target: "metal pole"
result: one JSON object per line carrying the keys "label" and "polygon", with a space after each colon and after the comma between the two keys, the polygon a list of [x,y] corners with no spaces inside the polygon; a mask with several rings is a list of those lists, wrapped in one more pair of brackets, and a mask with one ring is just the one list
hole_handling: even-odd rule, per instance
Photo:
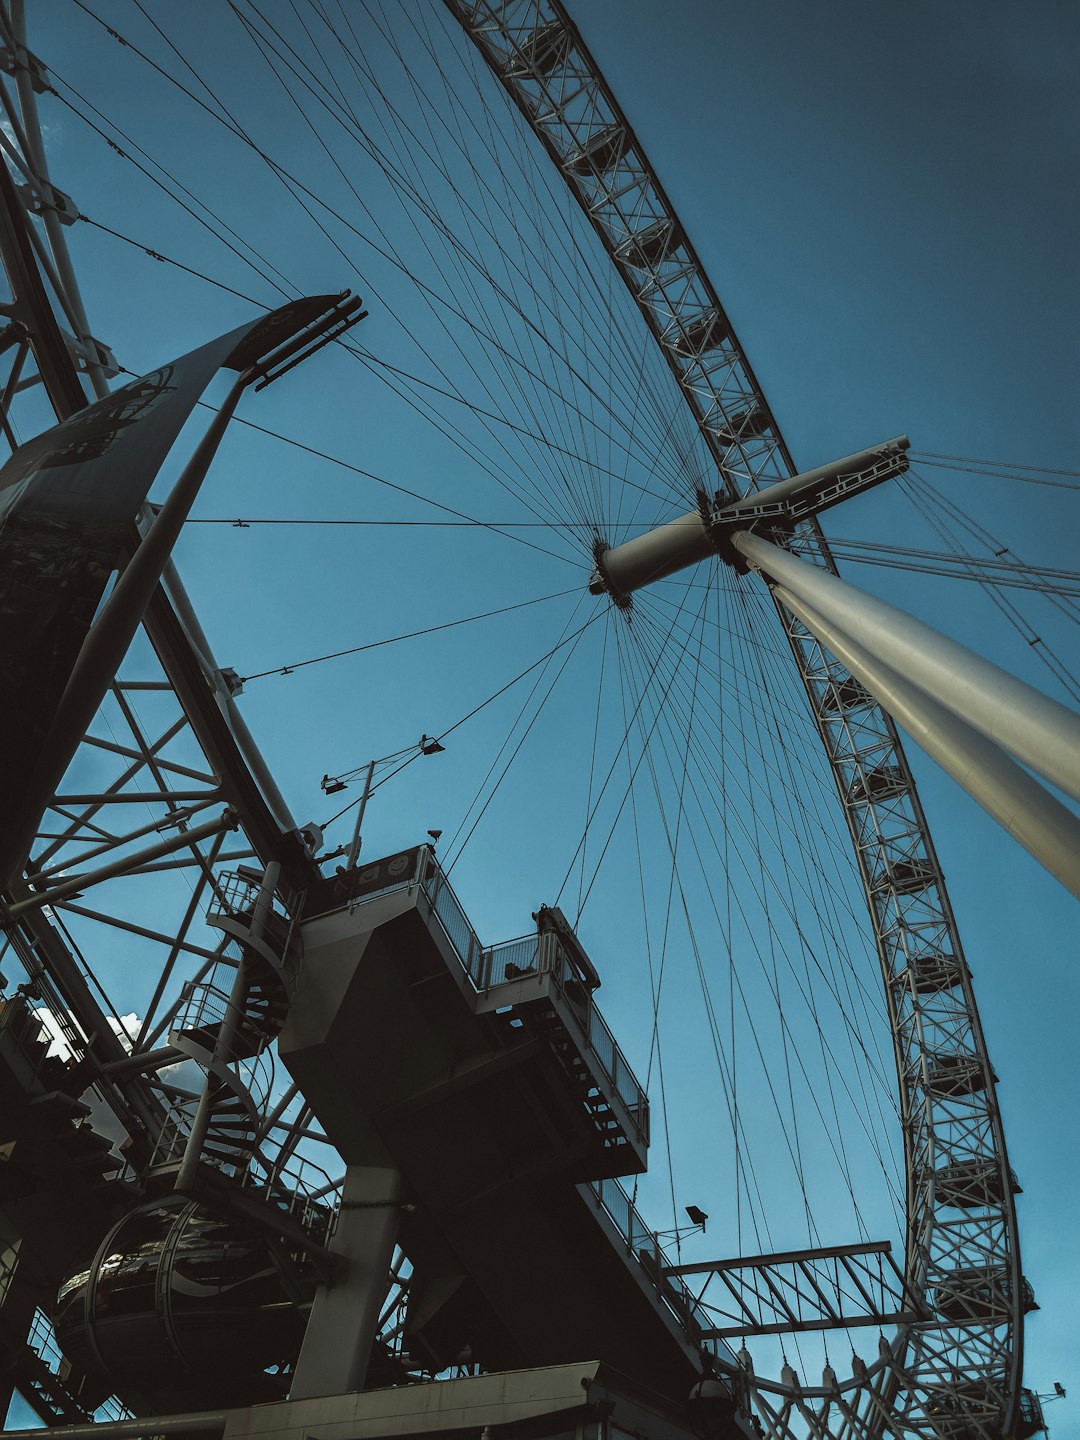
{"label": "metal pole", "polygon": [[212,1118],[214,1093],[219,1082],[216,1069],[219,1064],[227,1065],[231,1057],[231,1050],[248,984],[245,959],[241,959],[235,973],[226,1008],[215,1042],[213,1054],[174,1184],[176,1192],[194,1194],[200,1159]]}
{"label": "metal pole", "polygon": [[137,547],[85,639],[48,732],[42,774],[22,812],[9,817],[6,827],[10,838],[4,848],[1,881],[5,883],[30,850],[40,814],[57,787],[123,659],[159,581],[162,572],[245,387],[254,379],[252,371],[241,373],[141,542]]}
{"label": "metal pole", "polygon": [[366,772],[364,788],[360,802],[353,835],[346,862],[345,869],[350,870],[355,867],[361,844],[361,829],[371,789],[374,770],[376,761],[372,760],[369,764]]}
{"label": "metal pole", "polygon": [[734,546],[748,561],[768,574],[883,663],[936,699],[939,703],[1074,798],[1080,800],[1080,715],[890,604],[748,532],[738,530],[731,538]]}
{"label": "metal pole", "polygon": [[903,677],[867,653],[862,646],[781,585],[773,593],[801,621],[904,728],[923,749],[1066,888],[1080,899],[1080,820],[1004,752]]}
{"label": "metal pole", "polygon": [[[227,1008],[215,1041],[212,1059],[174,1186],[178,1192],[192,1193],[197,1179],[199,1161],[212,1118],[213,1102],[218,1067],[228,1065],[232,1059],[233,1044],[242,1016],[242,1005],[248,986],[247,964],[243,954],[236,971],[227,1004]],[[260,889],[254,904],[250,929],[251,938],[258,940],[265,930],[267,917],[272,908],[274,892],[280,876],[280,864],[271,861],[265,868]]]}

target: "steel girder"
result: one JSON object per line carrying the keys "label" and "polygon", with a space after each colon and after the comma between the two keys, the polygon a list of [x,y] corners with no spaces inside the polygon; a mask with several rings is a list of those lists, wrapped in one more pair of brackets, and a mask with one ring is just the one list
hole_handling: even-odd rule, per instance
{"label": "steel girder", "polygon": [[[1020,1395],[1025,1284],[1020,1274],[1014,1194],[990,1066],[959,935],[923,810],[894,723],[798,621],[777,607],[828,756],[857,857],[877,944],[894,1042],[907,1172],[906,1285],[922,1298],[931,1318],[901,1327],[872,1370],[818,1387],[803,1386],[789,1366],[777,1382],[752,1377],[760,1419],[769,1435],[868,1436],[896,1434],[995,1437],[1010,1434]],[[798,473],[778,426],[718,297],[647,158],[576,28],[558,0],[445,0],[558,169],[589,221],[659,346],[717,464],[720,494],[734,497]],[[799,525],[787,543],[805,559],[836,570],[820,529],[810,520]],[[941,1182],[974,1173],[984,1178],[976,1195]]]}

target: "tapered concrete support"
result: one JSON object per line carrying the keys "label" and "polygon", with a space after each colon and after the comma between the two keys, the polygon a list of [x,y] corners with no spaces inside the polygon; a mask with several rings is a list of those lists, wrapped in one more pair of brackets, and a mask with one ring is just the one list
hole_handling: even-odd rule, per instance
{"label": "tapered concrete support", "polygon": [[803,561],[756,535],[740,530],[731,537],[733,546],[750,562],[857,642],[865,651],[935,698],[937,702],[1074,798],[1080,800],[1080,716],[1005,671],[900,610],[820,568]]}
{"label": "tapered concrete support", "polygon": [[1080,820],[1002,750],[889,667],[868,654],[862,646],[781,585],[773,593],[808,628],[924,750],[1065,887],[1080,899]]}
{"label": "tapered concrete support", "polygon": [[351,1165],[347,1169],[342,1204],[332,1249],[343,1259],[341,1274],[319,1289],[309,1319],[289,1398],[295,1400],[363,1389],[382,1306],[385,1300],[401,1210],[402,1178],[393,1167]]}

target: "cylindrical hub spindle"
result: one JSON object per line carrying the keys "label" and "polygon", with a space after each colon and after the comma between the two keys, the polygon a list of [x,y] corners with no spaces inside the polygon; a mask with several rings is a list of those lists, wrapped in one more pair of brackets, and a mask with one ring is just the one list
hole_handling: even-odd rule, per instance
{"label": "cylindrical hub spindle", "polygon": [[633,591],[663,579],[719,551],[730,562],[737,558],[725,551],[726,538],[734,526],[760,522],[787,523],[827,508],[854,493],[870,488],[907,468],[908,437],[901,436],[752,492],[737,501],[714,508],[703,493],[697,510],[615,547],[605,548],[597,542],[595,567],[588,586],[592,594],[607,593],[618,606],[627,608]]}
{"label": "cylindrical hub spindle", "polygon": [[634,591],[648,584],[665,578],[715,553],[701,513],[695,509],[678,519],[620,545],[597,553],[597,564],[589,583],[589,591],[594,594],[609,593],[616,602],[625,602]]}

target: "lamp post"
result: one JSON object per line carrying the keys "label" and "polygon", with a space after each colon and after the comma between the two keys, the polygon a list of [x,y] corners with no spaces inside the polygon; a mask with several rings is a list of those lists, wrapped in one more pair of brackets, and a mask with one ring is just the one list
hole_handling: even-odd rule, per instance
{"label": "lamp post", "polygon": [[[373,787],[375,767],[393,760],[400,760],[402,756],[408,754],[408,749],[370,760],[364,768],[364,782],[351,841],[347,853],[344,868],[346,872],[355,868],[362,843],[362,827],[368,803]],[[321,783],[325,793],[332,794],[345,789],[350,781],[356,779],[358,771],[351,771],[335,777],[324,775]],[[429,756],[444,752],[445,748],[438,739],[424,733],[415,747],[417,755]]]}

